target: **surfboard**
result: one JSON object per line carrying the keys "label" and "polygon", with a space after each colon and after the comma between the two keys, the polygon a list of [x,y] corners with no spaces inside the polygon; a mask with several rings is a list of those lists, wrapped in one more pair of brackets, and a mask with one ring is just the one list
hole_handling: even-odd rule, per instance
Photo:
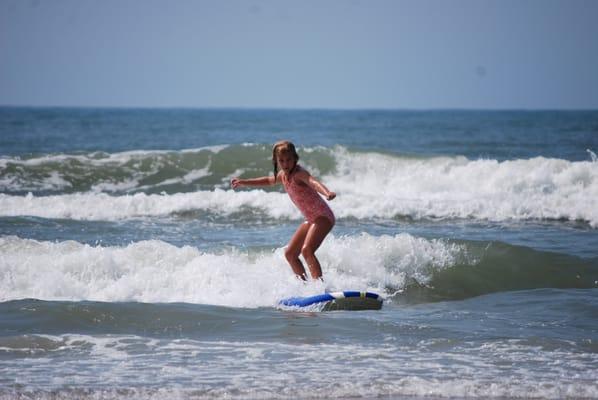
{"label": "surfboard", "polygon": [[355,311],[356,310],[378,310],[382,308],[383,300],[378,294],[370,292],[354,291],[336,292],[324,293],[319,295],[304,297],[293,297],[284,299],[279,302],[279,306],[285,308],[304,309],[308,311],[313,310],[324,311],[347,310]]}

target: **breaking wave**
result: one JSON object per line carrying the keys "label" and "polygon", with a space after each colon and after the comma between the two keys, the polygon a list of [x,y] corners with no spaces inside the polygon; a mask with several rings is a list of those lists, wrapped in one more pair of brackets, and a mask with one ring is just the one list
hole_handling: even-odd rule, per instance
{"label": "breaking wave", "polygon": [[[487,159],[470,160],[464,157],[414,157],[376,152],[359,152],[338,146],[333,148],[305,148],[300,150],[302,164],[339,195],[330,205],[338,217],[363,219],[378,218],[443,219],[460,218],[496,221],[521,220],[551,220],[582,221],[598,228],[598,163],[592,160],[576,161],[540,157],[502,161]],[[270,174],[269,146],[246,144],[177,151],[140,151],[110,154],[56,155],[25,159],[3,158],[0,164],[0,216],[29,216],[90,220],[114,220],[143,217],[163,216],[197,211],[227,217],[241,213],[278,218],[301,218],[284,194],[276,190],[252,190],[232,191],[228,183],[233,176],[249,177]]]}
{"label": "breaking wave", "polygon": [[598,288],[598,261],[497,243],[463,242],[422,238],[406,234],[375,236],[364,233],[354,236],[330,237],[324,242],[318,253],[324,269],[325,281],[304,285],[294,278],[285,260],[282,248],[239,251],[236,247],[215,252],[203,252],[192,246],[177,247],[159,240],[143,241],[123,246],[92,246],[73,241],[57,242],[38,241],[11,236],[0,237],[0,302],[28,298],[52,300],[124,302],[181,302],[251,308],[275,306],[281,298],[298,295],[312,295],[327,290],[371,290],[398,301],[458,299],[494,292],[538,288]]}

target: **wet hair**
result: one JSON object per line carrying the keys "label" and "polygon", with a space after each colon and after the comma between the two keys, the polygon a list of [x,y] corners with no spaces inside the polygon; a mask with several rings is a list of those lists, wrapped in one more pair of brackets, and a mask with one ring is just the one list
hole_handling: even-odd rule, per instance
{"label": "wet hair", "polygon": [[295,160],[295,164],[300,159],[296,151],[295,145],[289,141],[279,141],[273,146],[272,155],[272,160],[274,171],[274,177],[276,182],[278,171],[277,157],[281,154],[290,154]]}

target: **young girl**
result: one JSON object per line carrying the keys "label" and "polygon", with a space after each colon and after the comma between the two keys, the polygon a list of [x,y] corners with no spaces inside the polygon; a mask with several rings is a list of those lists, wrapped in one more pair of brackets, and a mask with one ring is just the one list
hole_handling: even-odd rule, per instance
{"label": "young girl", "polygon": [[299,157],[296,151],[294,144],[288,141],[280,141],[273,146],[272,159],[275,175],[251,179],[245,179],[233,178],[231,182],[233,189],[243,186],[270,186],[281,182],[289,196],[305,217],[306,221],[300,225],[288,244],[285,256],[295,274],[302,280],[306,280],[305,269],[299,257],[300,253],[308,265],[312,279],[322,279],[322,273],[320,263],[314,254],[335,224],[335,216],[324,200],[318,194],[322,195],[329,201],[335,198],[337,194],[333,193],[298,164]]}

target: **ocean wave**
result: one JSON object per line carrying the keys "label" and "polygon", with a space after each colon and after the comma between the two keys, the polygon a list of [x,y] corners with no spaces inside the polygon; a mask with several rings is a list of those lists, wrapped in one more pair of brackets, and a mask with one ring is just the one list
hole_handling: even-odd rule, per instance
{"label": "ocean wave", "polygon": [[[238,145],[221,145],[175,151],[171,150],[140,150],[115,153],[94,152],[78,154],[51,154],[23,157],[0,157],[0,193],[15,194],[25,194],[29,192],[43,195],[86,192],[120,194],[127,194],[140,192],[151,193],[173,193],[194,191],[200,189],[227,188],[231,177],[240,174],[266,174],[272,169],[271,162],[270,146],[247,143]],[[325,166],[324,173],[331,169],[332,163],[330,152],[324,148],[317,147],[302,149],[309,167],[317,169],[319,164]]]}
{"label": "ocean wave", "polygon": [[245,251],[233,248],[215,253],[202,252],[193,246],[178,247],[156,240],[139,242],[120,247],[91,246],[73,241],[45,242],[11,236],[0,237],[0,301],[33,298],[45,300],[72,300],[158,302],[181,302],[251,308],[275,306],[281,298],[300,295],[314,295],[326,290],[370,290],[399,301],[424,301],[465,298],[493,292],[546,287],[571,288],[592,288],[598,286],[598,266],[595,260],[586,260],[571,256],[548,253],[508,245],[426,239],[406,234],[375,236],[364,233],[354,236],[328,237],[317,254],[323,266],[326,283],[316,282],[305,285],[295,279],[284,257],[284,249]]}
{"label": "ocean wave", "polygon": [[91,300],[104,301],[183,302],[241,307],[275,306],[281,298],[297,295],[317,294],[327,289],[354,289],[384,292],[387,287],[402,288],[407,280],[418,279],[424,281],[431,271],[451,265],[462,250],[460,246],[443,241],[417,238],[407,234],[379,237],[364,234],[359,237],[328,238],[319,251],[319,258],[325,267],[326,287],[321,282],[304,285],[294,278],[285,260],[282,247],[271,251],[242,252],[235,248],[217,253],[204,253],[193,247],[177,247],[161,241],[142,241],[123,247],[92,246],[72,241],[54,243],[20,238],[14,236],[0,237],[0,301],[28,298],[48,300]]}
{"label": "ocean wave", "polygon": [[598,288],[598,259],[586,259],[570,255],[544,251],[498,242],[466,242],[467,258],[446,268],[434,269],[427,280],[413,280],[407,283],[400,299],[410,302],[465,299],[490,293],[547,288],[572,289],[583,289]]}
{"label": "ocean wave", "polygon": [[407,216],[415,219],[426,218],[471,218],[495,221],[537,219],[542,220],[580,220],[588,222],[594,227],[598,226],[598,164],[590,162],[577,162],[539,157],[525,160],[500,161],[492,160],[469,160],[464,157],[438,157],[423,159],[416,159],[371,153],[355,154],[341,150],[338,155],[337,173],[326,180],[328,184],[340,193],[337,209],[350,209],[349,215],[359,218]]}
{"label": "ocean wave", "polygon": [[211,166],[212,158],[230,146],[222,145],[177,151],[141,150],[114,153],[94,152],[79,154],[49,154],[25,157],[0,157],[0,192],[11,193],[35,192],[44,194],[82,192],[90,191],[95,192],[122,193],[153,190],[178,189],[212,175],[208,171]]}
{"label": "ocean wave", "polygon": [[[470,160],[464,157],[412,157],[374,152],[359,152],[339,147],[303,149],[301,162],[339,196],[330,204],[338,218],[389,219],[405,217],[415,219],[475,219],[495,221],[522,220],[552,220],[583,221],[598,228],[598,163],[590,161],[571,161],[541,157],[502,161],[487,159]],[[63,162],[54,169],[43,161],[23,161],[36,165],[41,162],[47,169],[42,178],[28,177],[23,184],[7,170],[20,170],[9,162],[2,168],[3,192],[0,196],[0,216],[30,215],[49,218],[98,219],[112,220],[183,213],[195,210],[227,216],[247,210],[275,218],[301,218],[284,195],[274,190],[231,191],[228,183],[233,176],[249,177],[270,174],[269,150],[266,146],[249,144],[244,146],[224,146],[217,149],[200,149],[177,152],[132,152],[115,155],[83,156],[88,162],[81,173],[73,160]],[[51,192],[56,188],[60,194],[25,191],[35,186],[38,178],[41,186]],[[84,169],[98,163],[103,167],[86,174]],[[22,176],[32,172],[24,167]]]}

